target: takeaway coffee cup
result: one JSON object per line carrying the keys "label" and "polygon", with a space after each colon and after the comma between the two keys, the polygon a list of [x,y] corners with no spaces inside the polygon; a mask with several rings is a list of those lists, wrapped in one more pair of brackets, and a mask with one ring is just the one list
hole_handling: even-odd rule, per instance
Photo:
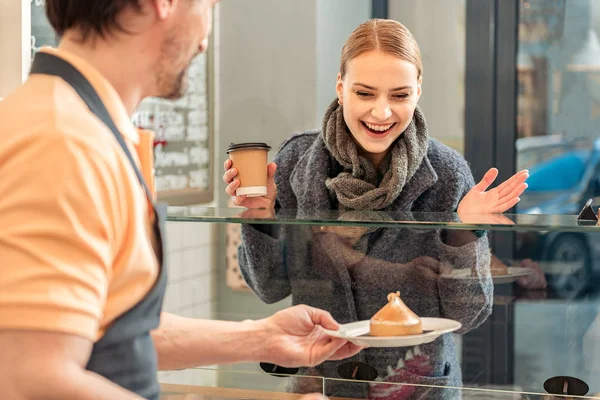
{"label": "takeaway coffee cup", "polygon": [[266,143],[250,142],[246,143],[230,144],[227,150],[229,157],[232,161],[232,166],[238,170],[238,174],[236,178],[240,181],[240,186],[236,191],[237,196],[245,195],[249,197],[255,197],[267,195],[267,175],[268,153],[271,148]]}

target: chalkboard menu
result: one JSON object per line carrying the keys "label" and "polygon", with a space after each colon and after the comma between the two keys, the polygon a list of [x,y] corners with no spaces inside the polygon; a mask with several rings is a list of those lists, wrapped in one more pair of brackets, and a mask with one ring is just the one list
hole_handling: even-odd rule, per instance
{"label": "chalkboard menu", "polygon": [[156,135],[155,146],[155,179],[159,200],[165,201],[172,205],[186,205],[210,202],[213,198],[212,187],[212,150],[210,109],[209,104],[210,94],[209,81],[210,70],[209,63],[210,55],[202,54],[193,61],[188,74],[188,89],[186,94],[181,100],[173,101],[152,98],[142,101],[134,117],[134,124],[154,131]]}
{"label": "chalkboard menu", "polygon": [[[209,101],[212,96],[211,65],[213,46],[211,42],[209,53],[198,56],[193,62],[189,71],[189,83],[186,95],[181,100],[171,101],[153,98],[146,99],[141,103],[133,117],[133,122],[136,126],[154,131],[156,135],[155,146],[155,182],[159,200],[178,206],[205,203],[213,200],[212,158],[212,120]],[[45,15],[45,0],[31,0],[32,31],[31,38],[32,58],[41,46],[56,46],[58,40]]]}
{"label": "chalkboard menu", "polygon": [[31,54],[32,58],[39,49],[44,46],[56,46],[58,39],[54,31],[47,20],[45,13],[45,0],[30,0],[31,4]]}

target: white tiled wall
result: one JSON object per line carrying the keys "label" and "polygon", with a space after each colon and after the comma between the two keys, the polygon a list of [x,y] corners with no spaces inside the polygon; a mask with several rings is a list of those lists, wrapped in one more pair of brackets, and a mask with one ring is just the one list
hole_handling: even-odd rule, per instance
{"label": "white tiled wall", "polygon": [[214,314],[216,293],[215,289],[216,279],[216,272],[214,254],[214,249],[216,242],[213,224],[198,222],[167,222],[167,237],[169,268],[169,282],[166,295],[164,309],[169,312],[184,316],[198,318],[212,318]]}
{"label": "white tiled wall", "polygon": [[[167,235],[167,242],[169,281],[164,302],[164,311],[191,318],[214,319],[216,307],[216,268],[215,253],[216,239],[215,226],[209,223],[197,222],[168,222],[166,227]],[[159,373],[159,381],[163,383],[173,383],[191,385],[213,386],[216,381],[216,372],[187,370],[189,371],[168,371]]]}

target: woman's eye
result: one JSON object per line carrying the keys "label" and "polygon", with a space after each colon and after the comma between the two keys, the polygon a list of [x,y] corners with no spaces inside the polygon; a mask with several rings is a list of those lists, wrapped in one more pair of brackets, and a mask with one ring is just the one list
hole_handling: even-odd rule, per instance
{"label": "woman's eye", "polygon": [[371,96],[371,94],[367,92],[366,92],[359,91],[355,93],[360,97],[367,97]]}
{"label": "woman's eye", "polygon": [[407,94],[396,94],[398,95],[394,95],[393,97],[399,99],[405,99],[409,97],[411,95]]}

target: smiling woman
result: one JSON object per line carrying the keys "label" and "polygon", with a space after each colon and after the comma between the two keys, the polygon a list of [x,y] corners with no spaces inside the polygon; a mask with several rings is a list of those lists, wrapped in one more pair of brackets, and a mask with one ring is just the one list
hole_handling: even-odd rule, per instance
{"label": "smiling woman", "polygon": [[[459,162],[462,177],[471,177],[471,173],[460,155],[429,136],[426,120],[417,103],[422,93],[423,67],[419,47],[412,33],[402,24],[393,20],[372,19],[362,24],[351,34],[343,48],[336,86],[337,98],[326,110],[322,130],[310,133],[314,146],[323,143],[334,166],[331,174],[321,183],[335,193],[333,200],[336,208],[384,210],[389,208],[419,168],[425,168],[431,158]],[[501,189],[485,191],[494,181],[498,171],[491,169],[480,184],[462,194],[466,200],[459,204],[460,198],[456,199],[451,210],[470,213],[503,212],[513,207],[526,187],[527,172],[523,171],[510,178]],[[276,201],[275,164],[281,169],[281,162],[269,164],[270,189],[266,196],[257,198],[235,197],[233,203],[250,208],[274,206]],[[227,193],[233,196],[240,183],[229,159],[225,165],[224,181],[228,184]],[[310,139],[304,134],[288,140],[282,147],[282,151],[306,151],[299,143]],[[449,177],[452,182],[457,177]]]}
{"label": "smiling woman", "polygon": [[367,158],[376,168],[390,149],[392,144],[407,128],[412,120],[417,103],[421,95],[422,73],[421,57],[418,45],[410,32],[402,24],[388,20],[371,20],[357,28],[351,35],[342,51],[340,71],[336,87],[339,105],[343,107],[343,115],[349,130],[359,148],[359,153]]}
{"label": "smiling woman", "polygon": [[[351,35],[344,46],[336,86],[336,97],[327,108],[321,130],[296,134],[282,145],[273,163],[268,165],[267,195],[260,197],[234,196],[240,184],[236,167],[230,160],[225,161],[226,192],[234,197],[234,203],[248,208],[282,208],[300,215],[321,210],[338,210],[341,220],[389,214],[371,211],[402,212],[504,212],[515,204],[525,188],[526,172],[518,174],[497,188],[485,191],[498,174],[492,169],[480,184],[476,185],[466,162],[460,154],[429,136],[426,120],[418,105],[422,90],[423,70],[419,48],[412,34],[398,21],[374,19],[361,24]],[[370,319],[381,306],[379,294],[402,291],[403,298],[416,314],[458,320],[465,332],[481,324],[491,312],[492,296],[488,239],[469,231],[436,231],[431,236],[395,229],[367,229],[353,232],[342,226],[314,233],[284,228],[271,231],[263,225],[242,225],[242,244],[238,250],[240,271],[251,289],[266,303],[275,303],[291,294],[293,304],[308,304],[328,310],[337,320],[346,323]],[[369,363],[385,381],[397,379],[396,373],[407,376],[405,383],[461,386],[461,373],[452,338],[447,337],[424,349],[365,349],[357,361]],[[442,283],[442,268],[437,259],[459,268],[472,267],[478,276],[465,287],[454,281]],[[334,362],[327,362],[313,369],[303,369],[300,373],[328,376],[344,366]],[[334,392],[336,396],[353,397],[362,395],[341,384]],[[287,258],[295,245],[308,251],[307,256]],[[310,290],[324,282],[328,290]],[[417,367],[406,361],[414,359]]]}
{"label": "smiling woman", "polygon": [[408,127],[412,120],[421,92],[421,80],[417,67],[409,62],[381,50],[375,49],[364,53],[351,60],[348,64],[345,76],[339,74],[337,86],[338,100],[343,109],[344,118],[354,140],[359,147],[359,153],[369,160],[377,168],[396,140]]}

